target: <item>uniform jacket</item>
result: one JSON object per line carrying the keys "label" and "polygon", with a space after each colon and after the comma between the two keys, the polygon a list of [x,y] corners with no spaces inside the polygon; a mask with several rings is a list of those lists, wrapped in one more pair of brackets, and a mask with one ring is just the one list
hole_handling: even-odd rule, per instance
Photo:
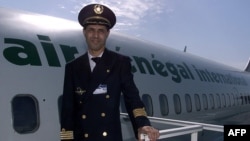
{"label": "uniform jacket", "polygon": [[[119,105],[121,93],[124,95],[124,99],[127,110],[134,129],[135,135],[137,135],[137,129],[143,126],[150,125],[150,123],[146,116],[143,103],[140,98],[138,90],[134,82],[131,70],[130,58],[116,53],[107,49],[105,49],[100,61],[94,68],[93,72],[91,72],[87,52],[78,58],[66,64],[65,72],[61,117],[61,140],[86,141],[122,141]],[[102,88],[103,92],[95,94],[95,90]]]}

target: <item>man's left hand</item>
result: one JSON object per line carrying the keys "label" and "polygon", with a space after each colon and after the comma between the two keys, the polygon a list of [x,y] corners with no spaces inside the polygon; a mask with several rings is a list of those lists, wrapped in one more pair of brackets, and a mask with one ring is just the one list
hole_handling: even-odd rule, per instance
{"label": "man's left hand", "polygon": [[159,135],[159,130],[156,129],[151,126],[144,126],[138,129],[138,137],[139,141],[143,141],[140,137],[141,134],[147,134],[149,139],[151,140],[149,141],[155,141],[159,138],[160,134]]}

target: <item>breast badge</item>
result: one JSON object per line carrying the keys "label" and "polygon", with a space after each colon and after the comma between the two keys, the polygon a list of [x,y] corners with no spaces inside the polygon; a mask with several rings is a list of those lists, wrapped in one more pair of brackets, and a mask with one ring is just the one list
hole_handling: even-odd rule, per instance
{"label": "breast badge", "polygon": [[77,87],[75,93],[79,95],[81,95],[87,91],[83,90],[79,87]]}

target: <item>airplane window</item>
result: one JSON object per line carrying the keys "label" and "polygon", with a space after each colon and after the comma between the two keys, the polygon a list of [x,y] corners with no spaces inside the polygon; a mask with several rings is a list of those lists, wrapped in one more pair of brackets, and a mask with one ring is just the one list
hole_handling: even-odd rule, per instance
{"label": "airplane window", "polygon": [[245,102],[247,105],[248,103],[247,96],[246,95],[244,96]]}
{"label": "airplane window", "polygon": [[238,103],[237,102],[237,95],[234,93],[232,93],[234,101],[234,102],[235,107]]}
{"label": "airplane window", "polygon": [[222,94],[222,100],[221,98],[222,102],[222,106],[225,107],[226,107],[226,99],[224,94]]}
{"label": "airplane window", "polygon": [[240,93],[240,101],[241,105],[244,105],[243,95]]}
{"label": "airplane window", "polygon": [[236,96],[234,96],[235,100],[235,105],[239,105],[238,96],[237,94],[233,94]]}
{"label": "airplane window", "polygon": [[246,94],[244,94],[245,104],[248,104],[247,98]]}
{"label": "airplane window", "polygon": [[186,109],[188,113],[192,112],[192,107],[191,96],[189,94],[185,94],[185,95]]}
{"label": "airplane window", "polygon": [[147,113],[147,115],[152,116],[153,116],[153,105],[151,96],[148,94],[143,94],[142,96],[142,100],[145,105],[145,109]]}
{"label": "airplane window", "polygon": [[238,98],[240,106],[241,105],[243,105],[243,98],[241,94],[239,94],[239,98]]}
{"label": "airplane window", "polygon": [[240,97],[238,93],[234,94],[236,95],[235,98],[237,105],[238,105],[242,104],[240,102]]}
{"label": "airplane window", "polygon": [[58,106],[59,120],[59,124],[61,121],[61,114],[62,100],[62,96],[63,95],[59,96],[58,101]]}
{"label": "airplane window", "polygon": [[211,109],[214,109],[215,107],[214,98],[213,94],[210,94],[209,97],[211,105]]}
{"label": "airplane window", "polygon": [[204,109],[207,110],[208,108],[208,103],[207,96],[208,95],[204,94],[202,96]]}
{"label": "airplane window", "polygon": [[220,96],[221,95],[217,94],[216,95],[217,104],[218,108],[221,108],[221,103]]}
{"label": "airplane window", "polygon": [[246,104],[245,99],[245,97],[243,93],[242,96],[242,100],[243,104]]}
{"label": "airplane window", "polygon": [[196,110],[199,111],[201,110],[201,105],[200,98],[198,94],[195,94],[194,96],[195,100]]}
{"label": "airplane window", "polygon": [[169,113],[169,108],[167,96],[163,94],[160,94],[159,98],[160,106],[161,113],[163,116],[167,116]]}
{"label": "airplane window", "polygon": [[245,96],[245,101],[247,105],[248,103],[248,99],[247,94],[246,92],[244,98]]}
{"label": "airplane window", "polygon": [[245,101],[244,94],[241,94],[242,102],[243,105],[246,104]]}
{"label": "airplane window", "polygon": [[234,95],[235,94],[231,93],[231,97],[229,98],[231,98],[231,102],[232,106],[235,106],[235,100]]}
{"label": "airplane window", "polygon": [[227,93],[226,95],[228,103],[228,106],[231,107],[231,99],[229,94]]}
{"label": "airplane window", "polygon": [[174,100],[174,106],[176,114],[180,114],[181,112],[181,103],[180,98],[178,94],[174,94],[173,98]]}
{"label": "airplane window", "polygon": [[12,110],[13,126],[14,130],[19,133],[22,134],[34,132],[38,129],[39,125],[39,118],[38,101],[32,95],[24,94],[20,95],[18,95],[13,98],[11,103],[12,105]]}

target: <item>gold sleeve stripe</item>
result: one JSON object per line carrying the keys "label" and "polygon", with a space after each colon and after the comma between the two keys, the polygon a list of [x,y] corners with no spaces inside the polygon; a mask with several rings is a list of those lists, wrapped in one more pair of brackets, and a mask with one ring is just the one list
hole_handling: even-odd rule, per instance
{"label": "gold sleeve stripe", "polygon": [[139,116],[147,116],[146,112],[144,108],[138,108],[133,110],[133,114],[135,118]]}
{"label": "gold sleeve stripe", "polygon": [[60,136],[61,140],[67,140],[74,139],[73,131],[67,131],[64,129],[62,129],[60,133]]}

